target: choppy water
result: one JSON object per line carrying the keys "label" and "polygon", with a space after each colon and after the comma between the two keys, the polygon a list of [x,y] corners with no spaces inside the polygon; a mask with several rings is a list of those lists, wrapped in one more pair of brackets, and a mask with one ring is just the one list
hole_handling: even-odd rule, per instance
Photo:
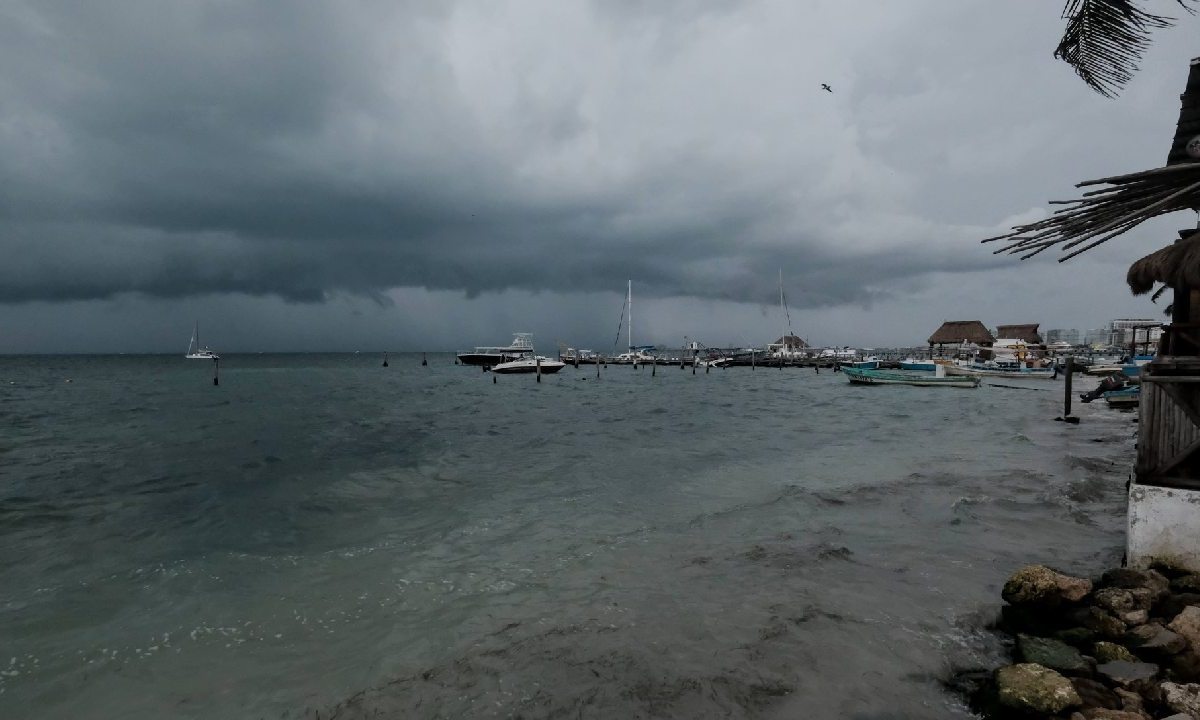
{"label": "choppy water", "polygon": [[598,383],[591,368],[544,378],[492,376],[452,364],[452,356],[392,356],[390,369],[369,355],[228,356],[215,389],[208,363],[173,357],[0,357],[0,717],[73,718],[550,717],[917,718],[970,716],[938,683],[952,663],[987,663],[997,649],[983,626],[996,612],[1000,584],[1016,565],[1041,560],[1084,573],[1119,560],[1123,538],[1123,496],[1133,444],[1131,416],[1083,405],[1079,427],[1056,423],[1061,384],[1030,381],[1032,390],[852,387],[839,373],[741,368],[704,373],[610,367]]}

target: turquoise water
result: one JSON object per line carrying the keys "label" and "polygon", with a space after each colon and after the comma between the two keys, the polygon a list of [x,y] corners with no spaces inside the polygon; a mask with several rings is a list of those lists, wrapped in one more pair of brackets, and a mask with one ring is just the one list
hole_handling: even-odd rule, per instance
{"label": "turquoise water", "polygon": [[528,717],[969,717],[940,684],[952,664],[988,663],[998,650],[983,625],[995,614],[1004,577],[1024,562],[1045,561],[1082,574],[1119,561],[1123,540],[1123,496],[1134,447],[1131,415],[1078,405],[1079,426],[1059,424],[1061,383],[1028,380],[1025,390],[849,386],[839,373],[739,368],[695,374],[676,369],[584,368],[542,378],[492,375],[453,364],[453,355],[393,355],[388,369],[373,355],[255,355],[225,357],[214,388],[211,363],[174,357],[0,357],[0,718]]}

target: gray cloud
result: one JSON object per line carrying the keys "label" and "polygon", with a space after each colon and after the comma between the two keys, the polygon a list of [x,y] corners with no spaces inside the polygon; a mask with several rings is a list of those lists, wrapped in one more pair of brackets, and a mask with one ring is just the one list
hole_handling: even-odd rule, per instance
{"label": "gray cloud", "polygon": [[[1135,84],[1115,103],[1096,97],[1048,55],[1060,27],[1055,7],[977,3],[826,3],[800,8],[791,3],[408,3],[316,4],[155,2],[7,2],[0,5],[0,255],[0,304],[108,300],[132,293],[158,298],[257,296],[309,303],[347,294],[388,302],[394,287],[479,294],[525,290],[563,294],[617,292],[630,277],[650,296],[770,303],[778,269],[785,271],[796,308],[862,307],[918,293],[937,276],[996,271],[1011,264],[974,244],[1085,176],[1146,167],[1162,160],[1186,63],[1185,28],[1160,36]],[[1147,129],[1146,107],[1159,108],[1161,117]]]}

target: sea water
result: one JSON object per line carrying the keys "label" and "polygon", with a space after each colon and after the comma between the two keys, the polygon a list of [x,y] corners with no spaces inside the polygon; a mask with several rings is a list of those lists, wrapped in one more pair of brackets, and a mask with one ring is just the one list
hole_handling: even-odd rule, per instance
{"label": "sea water", "polygon": [[1023,563],[1044,562],[1082,575],[1119,562],[1135,427],[1129,414],[1077,403],[1080,425],[1061,424],[1061,381],[1032,381],[974,389],[853,386],[829,370],[630,368],[584,366],[545,376],[493,376],[443,355],[400,355],[342,355],[227,355],[214,388],[212,363],[173,357],[0,357],[0,718],[71,718],[559,717],[964,718],[970,714],[942,685],[955,667],[997,665],[1002,650],[986,626],[996,616],[1003,579]]}

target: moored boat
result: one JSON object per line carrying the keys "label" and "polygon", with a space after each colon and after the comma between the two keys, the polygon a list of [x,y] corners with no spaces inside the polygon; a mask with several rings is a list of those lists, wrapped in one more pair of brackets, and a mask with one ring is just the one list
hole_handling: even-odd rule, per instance
{"label": "moored boat", "polygon": [[535,373],[552,374],[557,372],[566,366],[564,362],[541,356],[529,356],[492,366],[491,371],[497,374]]}
{"label": "moored boat", "polygon": [[477,346],[471,351],[456,354],[459,361],[462,365],[493,366],[522,358],[533,353],[532,333],[514,333],[514,339],[508,347],[490,346]]}
{"label": "moored boat", "polygon": [[865,357],[861,360],[843,364],[846,367],[860,369],[875,370],[879,369],[880,360],[874,356],[868,356],[870,357]]}
{"label": "moored boat", "polygon": [[1057,370],[1052,367],[1029,367],[1021,363],[1013,361],[989,361],[980,363],[964,364],[959,364],[947,361],[938,361],[937,364],[944,367],[947,375],[983,377],[1001,377],[1031,379],[1053,379],[1057,377]]}
{"label": "moored boat", "polygon": [[188,351],[185,355],[185,359],[195,359],[218,360],[220,356],[206,346],[201,347],[198,331],[198,322],[195,322],[193,334],[189,343]]}
{"label": "moored boat", "polygon": [[1140,401],[1140,386],[1135,385],[1118,390],[1111,391],[1103,393],[1103,398],[1110,407],[1120,408],[1137,407]]}
{"label": "moored boat", "polygon": [[982,381],[979,377],[959,376],[947,376],[920,374],[911,372],[891,371],[843,366],[842,371],[850,383],[878,385],[908,385],[924,387],[956,387],[971,388],[978,387]]}
{"label": "moored boat", "polygon": [[910,357],[900,361],[899,362],[900,369],[910,371],[931,372],[935,371],[936,366],[933,360],[920,360]]}

